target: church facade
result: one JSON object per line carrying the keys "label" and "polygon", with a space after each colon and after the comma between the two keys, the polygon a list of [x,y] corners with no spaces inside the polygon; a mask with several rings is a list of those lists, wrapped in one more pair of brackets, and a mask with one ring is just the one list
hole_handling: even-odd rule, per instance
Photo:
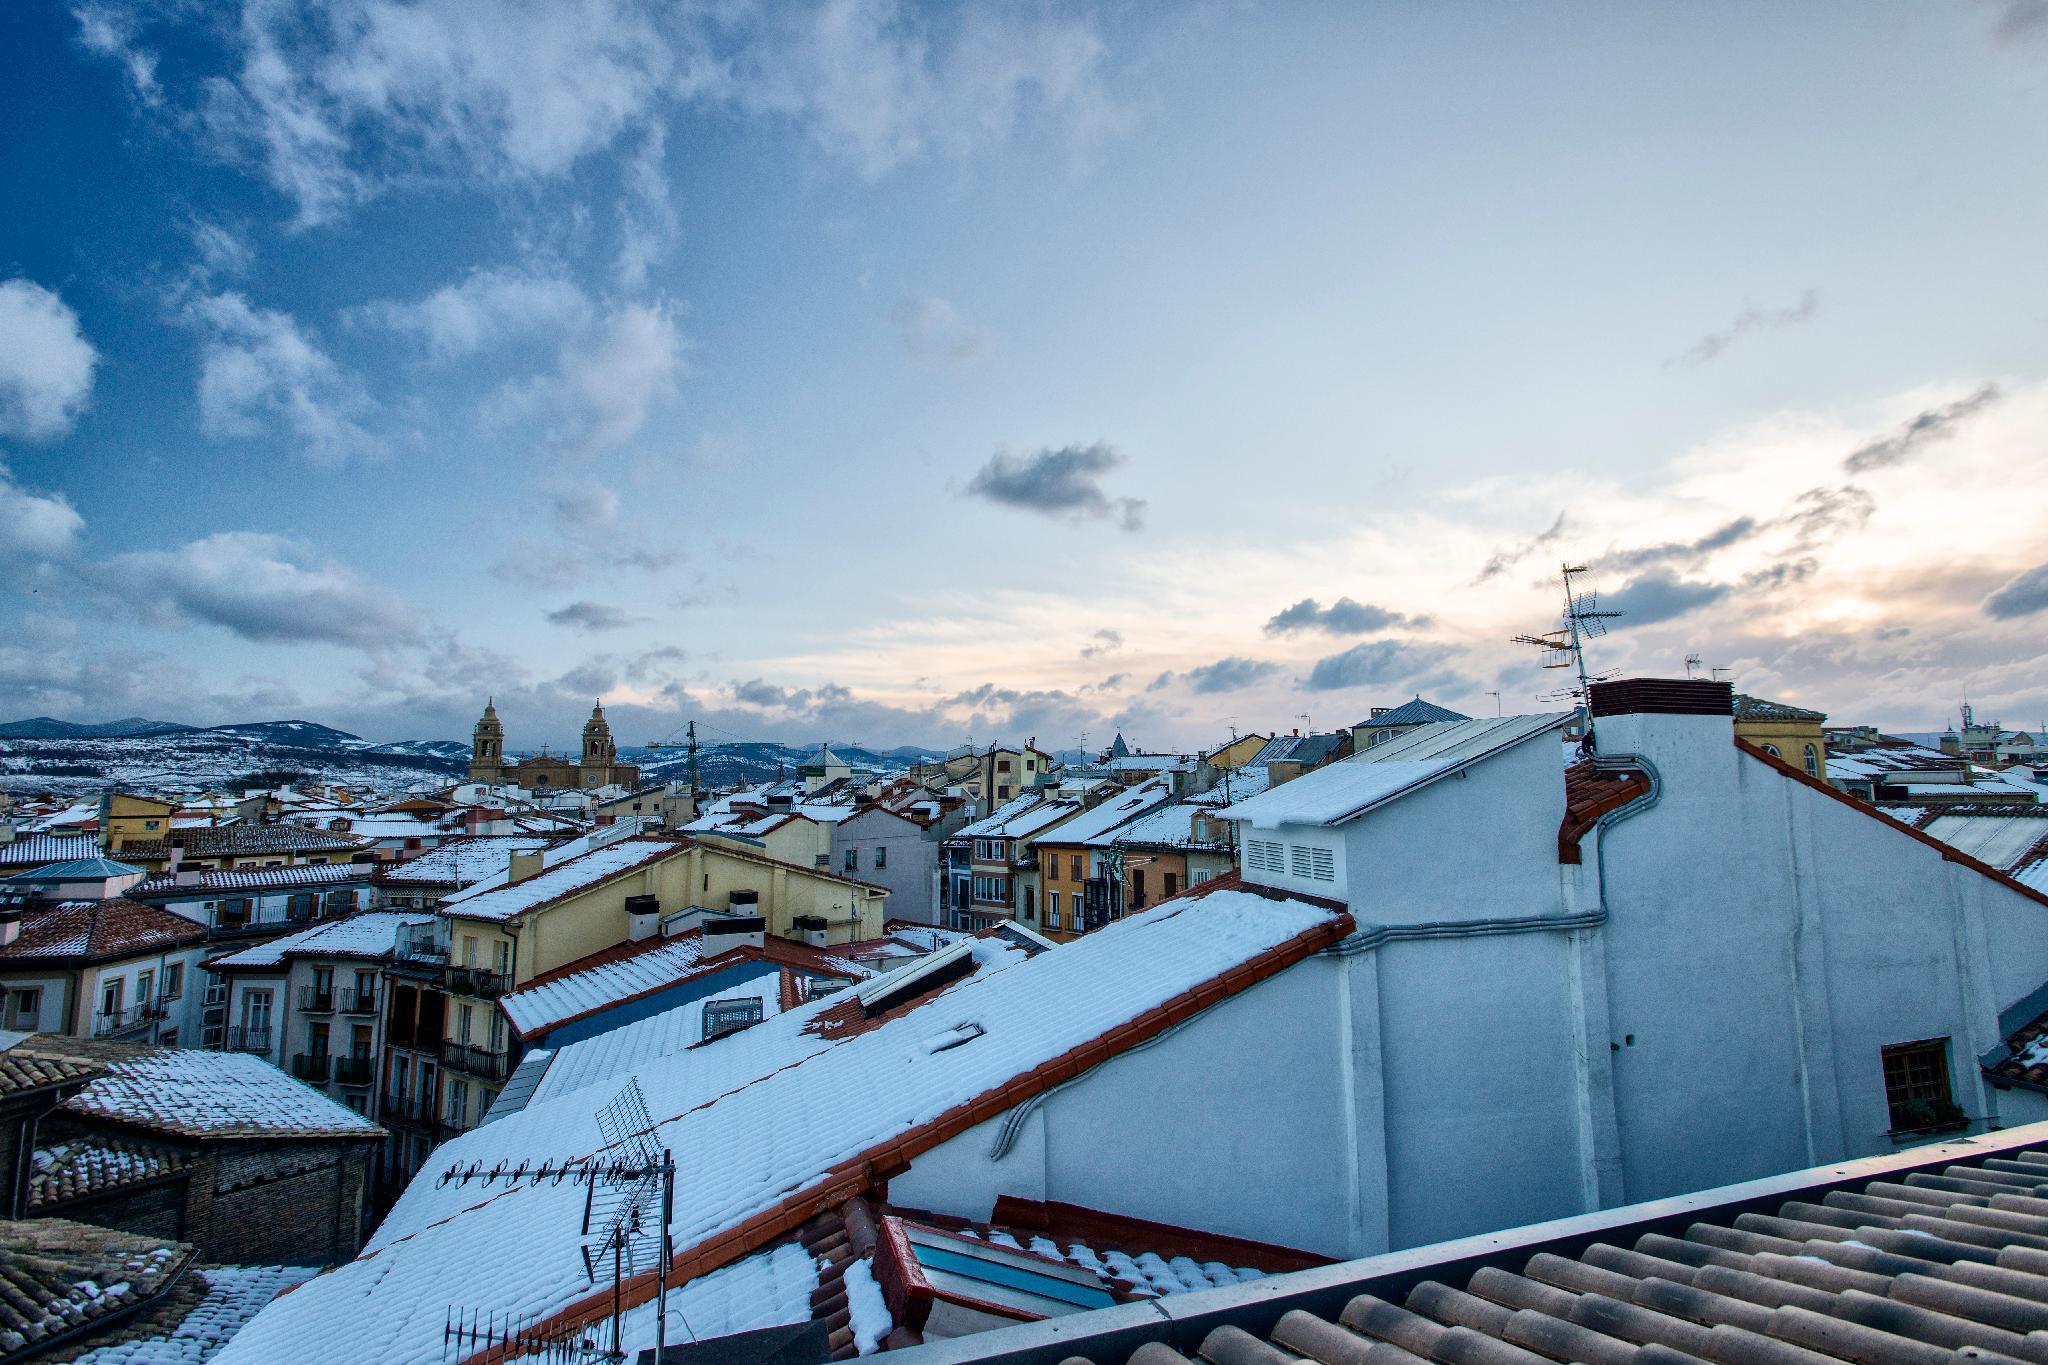
{"label": "church facade", "polygon": [[521,786],[530,790],[557,789],[592,789],[613,785],[636,788],[640,779],[637,765],[618,763],[615,744],[600,701],[583,727],[580,760],[545,751],[508,762],[504,754],[504,729],[491,700],[473,731],[472,757],[468,775],[468,781]]}

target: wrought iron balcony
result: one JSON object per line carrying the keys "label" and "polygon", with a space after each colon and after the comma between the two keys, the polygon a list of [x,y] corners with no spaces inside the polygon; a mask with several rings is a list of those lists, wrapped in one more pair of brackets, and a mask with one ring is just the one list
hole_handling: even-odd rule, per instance
{"label": "wrought iron balcony", "polygon": [[366,989],[352,989],[339,992],[337,999],[338,1008],[342,1013],[355,1014],[373,1014],[377,1008],[377,993],[374,987]]}
{"label": "wrought iron balcony", "polygon": [[333,1059],[327,1054],[302,1054],[293,1055],[290,1068],[293,1076],[303,1081],[319,1083],[327,1081],[331,1073]]}
{"label": "wrought iron balcony", "polygon": [[373,1059],[366,1055],[352,1055],[334,1058],[333,1077],[338,1084],[352,1086],[366,1086],[371,1083],[374,1073]]}
{"label": "wrought iron balcony", "polygon": [[511,1060],[508,1053],[450,1040],[443,1043],[441,1051],[442,1064],[446,1068],[461,1071],[472,1076],[493,1081],[502,1081],[510,1074]]}
{"label": "wrought iron balcony", "polygon": [[510,992],[512,988],[510,974],[477,967],[455,966],[447,969],[445,980],[451,994],[466,995],[488,1000],[494,1000]]}
{"label": "wrought iron balcony", "polygon": [[310,985],[300,987],[299,998],[299,1009],[305,1013],[331,1013],[334,1009],[334,993],[331,987],[325,989]]}
{"label": "wrought iron balcony", "polygon": [[273,1030],[269,1027],[230,1026],[224,1032],[223,1049],[229,1051],[249,1052],[259,1054],[268,1054],[272,1048]]}
{"label": "wrought iron balcony", "polygon": [[137,1004],[110,1014],[95,1014],[93,1022],[93,1036],[98,1037],[112,1037],[144,1029],[168,1016],[162,1001],[151,1001]]}

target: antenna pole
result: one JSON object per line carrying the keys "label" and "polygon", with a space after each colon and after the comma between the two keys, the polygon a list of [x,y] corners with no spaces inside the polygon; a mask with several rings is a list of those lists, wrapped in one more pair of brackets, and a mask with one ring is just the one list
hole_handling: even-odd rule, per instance
{"label": "antenna pole", "polygon": [[698,792],[698,745],[695,721],[691,720],[686,728],[687,742],[687,760],[686,775],[694,799]]}

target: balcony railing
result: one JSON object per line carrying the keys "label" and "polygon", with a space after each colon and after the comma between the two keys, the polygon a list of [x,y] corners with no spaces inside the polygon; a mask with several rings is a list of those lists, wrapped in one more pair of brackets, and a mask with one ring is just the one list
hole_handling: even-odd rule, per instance
{"label": "balcony railing", "polygon": [[511,974],[477,967],[457,966],[447,969],[445,979],[449,993],[487,999],[496,999],[511,991]]}
{"label": "balcony railing", "polygon": [[417,1095],[385,1095],[380,1106],[383,1117],[393,1120],[415,1123],[432,1120],[432,1106]]}
{"label": "balcony railing", "polygon": [[336,1004],[332,987],[324,989],[316,986],[302,986],[299,993],[299,1006],[301,1011],[307,1013],[332,1013]]}
{"label": "balcony railing", "polygon": [[231,1026],[224,1030],[222,1050],[266,1054],[271,1051],[273,1031],[270,1027]]}
{"label": "balcony railing", "polygon": [[166,1017],[168,1012],[163,1001],[151,1001],[137,1004],[110,1014],[95,1014],[93,1024],[94,1037],[111,1037],[145,1028]]}
{"label": "balcony railing", "polygon": [[352,1014],[368,1014],[375,1013],[377,1006],[377,993],[374,987],[367,989],[355,989],[345,990],[338,993],[338,1007],[341,1012]]}
{"label": "balcony railing", "polygon": [[303,1081],[323,1083],[330,1077],[333,1059],[327,1054],[302,1054],[293,1055],[290,1068],[292,1076]]}
{"label": "balcony railing", "polygon": [[334,1058],[333,1077],[338,1084],[353,1086],[366,1086],[370,1084],[374,1075],[373,1059],[367,1055],[361,1056],[352,1055]]}
{"label": "balcony railing", "polygon": [[501,1081],[509,1075],[511,1060],[508,1053],[453,1041],[445,1041],[442,1046],[441,1055],[443,1067],[459,1070],[482,1079]]}

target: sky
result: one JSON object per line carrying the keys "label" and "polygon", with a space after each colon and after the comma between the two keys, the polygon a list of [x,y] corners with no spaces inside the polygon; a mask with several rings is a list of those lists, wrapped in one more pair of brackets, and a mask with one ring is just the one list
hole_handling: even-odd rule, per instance
{"label": "sky", "polygon": [[374,739],[463,737],[493,695],[514,749],[569,742],[599,696],[623,745],[665,738],[695,718],[706,736],[944,747],[971,740],[1189,748],[1243,732],[1346,725],[1417,694],[1476,715],[1555,708],[1560,676],[1510,637],[1556,625],[1566,561],[1621,615],[1590,650],[1597,671],[1678,677],[1692,655],[1745,691],[1896,729],[1940,729],[1965,701],[2014,727],[2048,721],[2048,111],[2048,0],[1717,5],[970,4],[389,0],[31,3],[0,9],[0,718],[316,719]]}

